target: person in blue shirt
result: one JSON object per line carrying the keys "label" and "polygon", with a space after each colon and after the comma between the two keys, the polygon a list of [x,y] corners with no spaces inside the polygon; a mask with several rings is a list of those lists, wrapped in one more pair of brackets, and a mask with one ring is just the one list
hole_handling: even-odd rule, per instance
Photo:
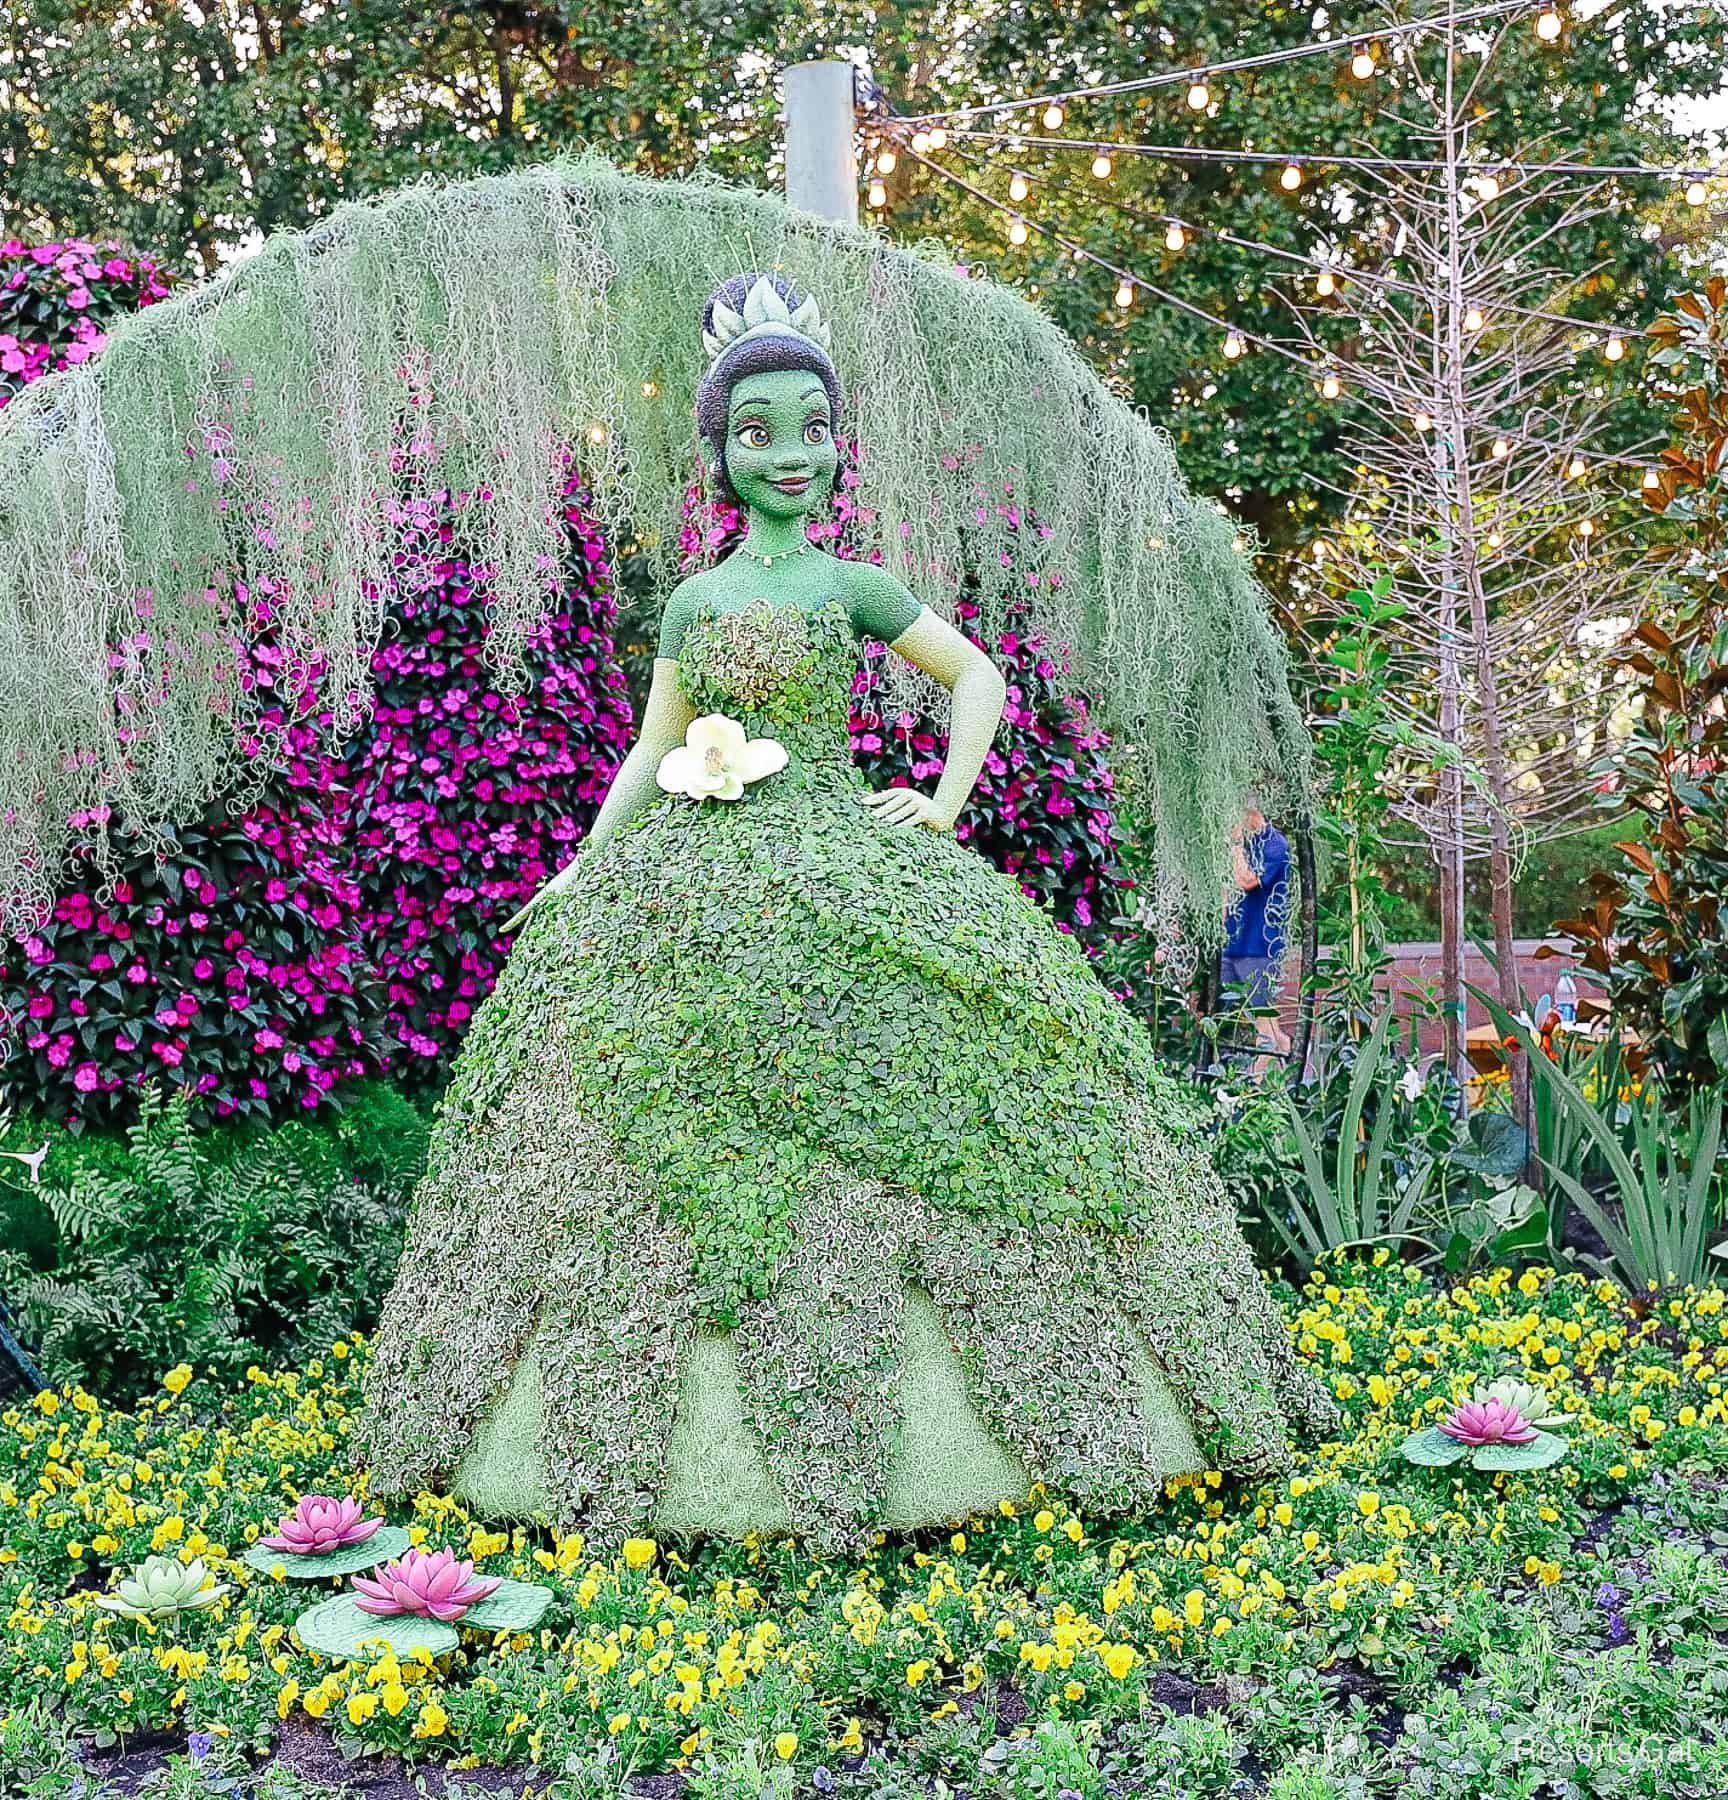
{"label": "person in blue shirt", "polygon": [[[1262,1047],[1269,1053],[1286,1054],[1290,1042],[1280,1025],[1274,1007],[1274,990],[1284,952],[1289,901],[1289,841],[1267,820],[1256,799],[1250,795],[1232,841],[1234,893],[1227,900],[1225,941],[1220,955],[1219,972],[1221,990],[1236,990],[1240,1004],[1257,1013],[1256,1032]],[[1255,1066],[1262,1069],[1267,1059],[1263,1056]]]}

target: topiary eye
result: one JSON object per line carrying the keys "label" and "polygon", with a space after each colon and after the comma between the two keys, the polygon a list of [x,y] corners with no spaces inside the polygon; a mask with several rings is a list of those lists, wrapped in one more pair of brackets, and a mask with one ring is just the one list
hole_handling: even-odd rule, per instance
{"label": "topiary eye", "polygon": [[765,449],[771,441],[769,432],[766,426],[760,423],[750,422],[739,427],[737,434],[740,442],[753,449]]}
{"label": "topiary eye", "polygon": [[805,443],[814,446],[824,444],[828,439],[830,429],[826,420],[813,419],[805,424],[803,435]]}

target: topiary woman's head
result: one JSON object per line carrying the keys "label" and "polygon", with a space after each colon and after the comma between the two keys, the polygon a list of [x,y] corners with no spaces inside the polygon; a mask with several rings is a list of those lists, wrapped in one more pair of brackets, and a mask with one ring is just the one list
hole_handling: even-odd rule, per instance
{"label": "topiary woman's head", "polygon": [[719,285],[708,298],[703,311],[702,336],[712,361],[696,393],[697,421],[721,492],[749,509],[787,517],[807,513],[830,494],[839,458],[833,435],[841,404],[841,388],[827,346],[828,333],[815,304],[779,275],[743,274]]}

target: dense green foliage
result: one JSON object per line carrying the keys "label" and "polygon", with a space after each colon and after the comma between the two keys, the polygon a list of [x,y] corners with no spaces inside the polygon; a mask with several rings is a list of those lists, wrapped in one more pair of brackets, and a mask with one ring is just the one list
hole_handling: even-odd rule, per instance
{"label": "dense green foliage", "polygon": [[295,1357],[373,1319],[395,1267],[407,1194],[423,1165],[426,1127],[420,1114],[386,1085],[360,1087],[346,1111],[263,1130],[238,1125],[203,1131],[191,1124],[186,1095],[164,1106],[151,1100],[125,1135],[72,1135],[56,1127],[16,1121],[4,1135],[6,1149],[48,1147],[35,1185],[11,1162],[0,1164],[0,1288],[51,1380],[78,1380],[119,1398],[154,1383],[164,1368],[187,1360],[237,1376],[248,1364]]}

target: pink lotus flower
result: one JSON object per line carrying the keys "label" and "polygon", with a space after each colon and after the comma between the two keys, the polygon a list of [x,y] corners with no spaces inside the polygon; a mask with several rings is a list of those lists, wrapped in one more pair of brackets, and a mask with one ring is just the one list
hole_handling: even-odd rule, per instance
{"label": "pink lotus flower", "polygon": [[500,1584],[500,1577],[474,1577],[472,1560],[457,1561],[450,1550],[427,1552],[411,1549],[384,1567],[373,1580],[357,1575],[354,1579],[358,1608],[376,1616],[414,1615],[449,1622],[457,1621],[471,1606],[490,1595]]}
{"label": "pink lotus flower", "polygon": [[276,1535],[259,1540],[264,1547],[297,1555],[320,1555],[370,1539],[383,1522],[382,1518],[362,1519],[360,1502],[352,1498],[337,1499],[321,1495],[302,1496],[294,1513],[279,1520]]}
{"label": "pink lotus flower", "polygon": [[1474,1447],[1498,1443],[1517,1445],[1531,1443],[1538,1433],[1516,1407],[1496,1398],[1462,1401],[1438,1427],[1440,1432],[1463,1444]]}

